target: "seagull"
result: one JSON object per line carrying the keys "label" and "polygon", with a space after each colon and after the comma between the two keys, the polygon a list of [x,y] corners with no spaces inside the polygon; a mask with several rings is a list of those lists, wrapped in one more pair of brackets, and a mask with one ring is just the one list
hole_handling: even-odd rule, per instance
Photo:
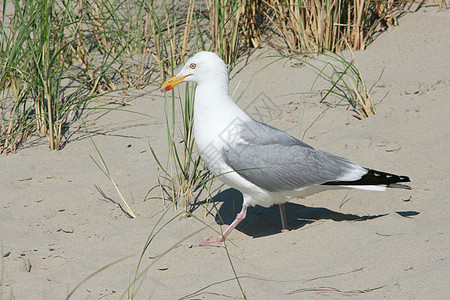
{"label": "seagull", "polygon": [[365,168],[349,160],[314,148],[294,137],[269,125],[253,119],[234,102],[229,94],[227,66],[219,56],[212,52],[199,52],[189,59],[180,72],[162,84],[162,89],[169,91],[182,82],[196,82],[193,126],[195,141],[200,155],[209,170],[224,183],[244,194],[242,209],[227,229],[214,241],[203,243],[202,245],[223,242],[230,233],[246,216],[248,207],[257,205],[269,207],[277,203],[280,211],[282,232],[291,230],[288,225],[285,210],[285,203],[293,198],[302,198],[326,190],[348,188],[375,191],[385,191],[387,187],[409,187],[398,183],[411,181],[407,176],[400,176]]}

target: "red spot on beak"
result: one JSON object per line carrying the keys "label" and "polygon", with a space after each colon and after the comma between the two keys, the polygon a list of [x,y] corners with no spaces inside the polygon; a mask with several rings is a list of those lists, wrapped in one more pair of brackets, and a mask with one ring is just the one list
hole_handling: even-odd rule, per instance
{"label": "red spot on beak", "polygon": [[169,91],[173,88],[172,85],[169,85],[165,87],[165,91]]}

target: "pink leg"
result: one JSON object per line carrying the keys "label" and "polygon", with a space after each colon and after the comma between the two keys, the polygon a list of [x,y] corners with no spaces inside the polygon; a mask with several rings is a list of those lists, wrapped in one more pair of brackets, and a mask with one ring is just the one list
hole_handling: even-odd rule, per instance
{"label": "pink leg", "polygon": [[288,225],[285,209],[285,204],[283,203],[284,204],[279,204],[280,213],[282,225],[282,229],[281,232],[287,232],[292,230]]}
{"label": "pink leg", "polygon": [[237,214],[235,219],[232,223],[221,236],[218,237],[215,241],[205,242],[200,244],[200,246],[210,245],[211,244],[223,242],[225,239],[230,233],[241,221],[245,219],[247,211],[247,206],[244,204],[240,212],[240,213]]}

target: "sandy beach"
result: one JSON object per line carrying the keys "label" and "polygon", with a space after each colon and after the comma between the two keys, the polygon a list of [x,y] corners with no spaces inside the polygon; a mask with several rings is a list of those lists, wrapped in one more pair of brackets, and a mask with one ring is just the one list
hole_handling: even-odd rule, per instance
{"label": "sandy beach", "polygon": [[200,193],[194,217],[184,218],[160,199],[157,189],[146,195],[157,184],[160,171],[151,153],[149,143],[163,159],[168,149],[164,117],[164,95],[156,85],[115,95],[133,104],[125,107],[103,102],[93,103],[91,107],[121,108],[117,110],[87,110],[83,120],[119,188],[137,217],[129,218],[118,205],[120,198],[110,181],[95,164],[90,156],[98,159],[80,121],[68,130],[68,141],[61,151],[49,151],[47,140],[31,138],[16,153],[0,156],[0,232],[1,262],[0,299],[77,299],[127,299],[141,253],[154,228],[161,229],[153,239],[142,259],[134,292],[134,299],[243,299],[242,289],[248,299],[339,299],[348,297],[370,299],[449,299],[450,295],[450,51],[450,10],[439,11],[437,7],[427,7],[399,18],[399,25],[381,34],[363,51],[353,53],[366,83],[370,87],[383,74],[371,92],[377,114],[362,120],[356,119],[345,103],[332,98],[321,104],[321,91],[330,84],[324,80],[318,80],[314,69],[298,60],[280,59],[276,52],[265,47],[240,60],[231,73],[230,90],[240,106],[255,118],[287,132],[316,148],[353,160],[363,166],[410,177],[412,189],[389,189],[385,192],[351,190],[329,191],[303,199],[294,199],[286,205],[289,223],[294,230],[281,234],[278,208],[249,207],[247,217],[229,237],[225,248],[223,244],[201,247],[199,243],[216,238],[218,234],[202,222],[217,230],[226,228],[242,205],[242,195],[215,180],[213,197],[226,225],[220,225],[214,209],[209,205],[210,212],[205,219],[206,193]]}

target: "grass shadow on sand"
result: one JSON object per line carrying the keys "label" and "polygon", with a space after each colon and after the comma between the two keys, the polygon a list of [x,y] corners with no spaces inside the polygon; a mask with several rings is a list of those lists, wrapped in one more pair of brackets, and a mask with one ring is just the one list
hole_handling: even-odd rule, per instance
{"label": "grass shadow on sand", "polygon": [[[348,221],[365,221],[374,219],[388,215],[386,214],[362,216],[351,214],[345,214],[320,207],[309,207],[294,203],[287,202],[285,207],[289,226],[294,230],[301,228],[306,225],[319,220]],[[250,207],[248,209],[246,218],[235,228],[248,236],[256,238],[280,233],[281,229],[281,223],[278,205],[275,205],[269,208],[265,208],[260,206]],[[222,225],[229,225],[234,220],[235,216],[242,208],[243,197],[241,193],[231,188],[221,192],[213,197],[215,203],[224,203],[219,207],[219,212],[215,217],[216,223]]]}

